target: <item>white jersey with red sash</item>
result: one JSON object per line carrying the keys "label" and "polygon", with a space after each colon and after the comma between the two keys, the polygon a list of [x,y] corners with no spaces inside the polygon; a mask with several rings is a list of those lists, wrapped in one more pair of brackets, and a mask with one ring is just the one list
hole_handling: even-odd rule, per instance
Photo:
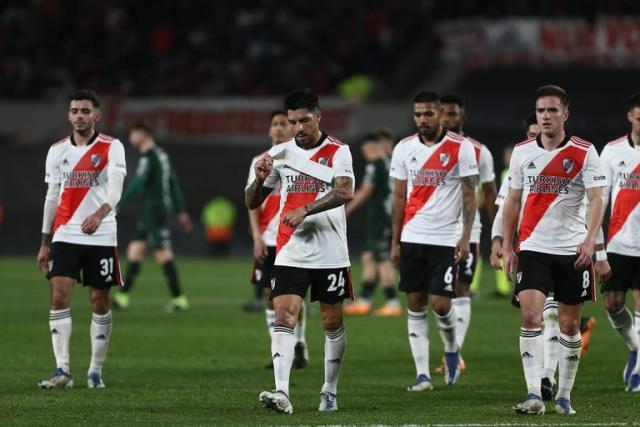
{"label": "white jersey with red sash", "polygon": [[113,210],[104,218],[99,228],[91,235],[84,234],[81,229],[82,222],[108,200],[108,170],[115,169],[126,174],[124,148],[119,140],[103,134],[96,133],[86,146],[77,146],[72,137],[68,137],[52,145],[48,152],[46,162],[45,183],[61,185],[61,192],[53,226],[53,242],[64,242],[84,245],[117,246],[117,231],[116,216]]}
{"label": "white jersey with red sash", "polygon": [[601,154],[601,162],[609,187],[606,196],[611,195],[611,215],[608,229],[607,242],[607,251],[623,255],[636,257],[640,257],[640,146],[635,146],[628,135],[611,142],[605,146]]}
{"label": "white jersey with red sash", "polygon": [[[295,229],[280,222],[278,227],[275,265],[312,269],[342,268],[350,265],[347,243],[344,207],[340,206],[317,214],[307,216]],[[275,160],[272,172],[266,180],[263,186],[274,189],[279,180],[281,186],[280,211],[280,218],[288,212],[312,202],[326,195],[332,188],[332,184],[298,171],[284,161]],[[343,144],[337,139],[323,133],[321,139],[315,147],[307,150],[300,147],[294,138],[273,148],[268,152],[273,156],[285,150],[294,156],[324,165],[332,169],[334,179],[342,176],[354,179],[351,154],[348,146]]]}
{"label": "white jersey with red sash", "polygon": [[559,147],[551,151],[545,150],[539,137],[524,141],[514,147],[509,170],[509,187],[522,191],[522,199],[518,230],[519,240],[518,249],[558,255],[575,255],[577,246],[584,241],[586,234],[586,212],[585,195],[586,189],[606,186],[606,178],[603,173],[599,157],[592,144],[581,139],[567,135]]}
{"label": "white jersey with red sash", "polygon": [[[276,239],[279,222],[280,202],[280,182],[278,181],[272,192],[265,199],[260,208],[260,215],[259,228],[264,242],[267,246],[274,247],[276,246]],[[260,155],[253,158],[250,167],[246,189],[255,179],[255,172],[254,168],[255,164],[266,152],[265,152]]]}
{"label": "white jersey with red sash", "polygon": [[407,198],[404,221],[401,237],[402,242],[454,247],[459,239],[459,221],[462,210],[462,199],[461,178],[479,174],[473,144],[462,136],[451,132],[445,132],[438,142],[429,147],[424,144],[417,134],[405,138],[396,145],[392,157],[390,175],[394,178],[407,181]]}

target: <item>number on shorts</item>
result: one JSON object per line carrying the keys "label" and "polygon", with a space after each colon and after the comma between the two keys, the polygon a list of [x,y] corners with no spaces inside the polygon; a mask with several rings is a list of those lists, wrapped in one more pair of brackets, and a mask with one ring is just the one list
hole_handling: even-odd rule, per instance
{"label": "number on shorts", "polygon": [[328,292],[332,292],[337,291],[339,287],[340,288],[344,289],[345,281],[342,270],[340,271],[338,276],[334,273],[328,275],[327,278],[331,283],[327,290]]}
{"label": "number on shorts", "polygon": [[449,266],[444,276],[444,280],[446,284],[451,284],[453,281],[453,276],[452,272],[453,268],[452,266]]}
{"label": "number on shorts", "polygon": [[589,287],[590,283],[590,272],[587,270],[586,269],[583,273],[583,288],[586,289]]}
{"label": "number on shorts", "polygon": [[111,258],[104,258],[100,260],[100,264],[101,268],[100,273],[102,276],[106,276],[110,274],[113,274],[114,261],[113,257],[109,257]]}

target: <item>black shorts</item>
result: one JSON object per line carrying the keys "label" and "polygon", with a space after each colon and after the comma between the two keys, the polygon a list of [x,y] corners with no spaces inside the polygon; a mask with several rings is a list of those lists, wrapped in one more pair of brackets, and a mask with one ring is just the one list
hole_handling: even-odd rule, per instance
{"label": "black shorts", "polygon": [[341,302],[345,299],[353,298],[353,294],[350,268],[348,267],[329,269],[308,269],[293,267],[276,265],[273,269],[273,273],[271,283],[272,290],[271,295],[272,299],[281,295],[298,295],[304,299],[306,296],[307,290],[311,285],[311,301],[319,301],[323,303],[332,304]]}
{"label": "black shorts", "polygon": [[468,256],[467,260],[463,260],[459,261],[457,265],[458,271],[458,276],[457,281],[467,285],[468,287],[472,282],[476,271],[479,255],[479,244],[475,243],[471,243],[470,246],[469,256]]}
{"label": "black shorts", "polygon": [[608,253],[608,259],[611,269],[611,277],[602,287],[602,292],[618,291],[625,292],[630,289],[640,289],[640,257],[629,256],[613,253]]}
{"label": "black shorts", "polygon": [[271,280],[276,254],[276,247],[268,246],[267,249],[267,256],[264,261],[260,262],[261,261],[254,260],[253,268],[251,278],[251,284],[258,285],[264,287],[271,287]]}
{"label": "black shorts", "polygon": [[62,242],[55,242],[51,244],[50,251],[49,271],[46,276],[47,279],[61,276],[73,278],[84,285],[97,289],[106,289],[112,286],[123,286],[119,262],[117,247],[84,245]]}
{"label": "black shorts", "polygon": [[138,241],[144,241],[154,250],[158,250],[167,248],[171,248],[171,234],[164,216],[143,215],[136,225],[136,229],[133,240]]}
{"label": "black shorts", "polygon": [[457,274],[457,267],[455,261],[455,247],[429,245],[401,242],[400,273],[400,280],[399,289],[407,293],[418,292],[424,292],[429,294],[455,298],[454,286]]}
{"label": "black shorts", "polygon": [[529,289],[539,290],[547,296],[552,293],[556,301],[569,305],[576,305],[586,301],[595,301],[596,294],[595,289],[595,278],[592,266],[579,270],[574,268],[574,264],[579,255],[556,255],[530,251],[520,251],[518,259],[514,301],[517,305],[517,296],[519,292]]}

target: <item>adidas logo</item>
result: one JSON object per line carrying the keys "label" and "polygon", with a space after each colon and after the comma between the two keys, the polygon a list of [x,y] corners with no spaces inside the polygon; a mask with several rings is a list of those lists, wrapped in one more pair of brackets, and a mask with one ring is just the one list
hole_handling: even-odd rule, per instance
{"label": "adidas logo", "polygon": [[58,330],[54,328],[54,329],[51,330],[51,334],[54,335],[58,335],[59,333],[59,331]]}
{"label": "adidas logo", "polygon": [[532,161],[528,164],[527,169],[535,169],[536,167],[533,161]]}
{"label": "adidas logo", "polygon": [[586,297],[587,295],[587,291],[585,290],[584,289],[581,295],[581,297]]}
{"label": "adidas logo", "polygon": [[339,293],[339,297],[340,296],[344,295],[345,291],[344,288],[342,288]]}
{"label": "adidas logo", "polygon": [[416,160],[415,156],[411,158],[410,163],[417,163],[417,158]]}
{"label": "adidas logo", "polygon": [[529,352],[525,352],[523,353],[522,353],[521,357],[522,359],[526,359],[533,358],[533,354],[532,356]]}
{"label": "adidas logo", "polygon": [[418,334],[412,332],[412,333],[409,334],[409,337],[412,338],[417,338],[419,337]]}
{"label": "adidas logo", "polygon": [[453,291],[453,289],[451,284],[447,285],[444,289],[446,291],[454,292]]}
{"label": "adidas logo", "polygon": [[98,340],[106,340],[106,336],[103,334],[101,334],[95,337]]}
{"label": "adidas logo", "polygon": [[331,364],[339,364],[341,360],[340,358],[335,358],[337,359],[332,359],[328,360],[328,363]]}
{"label": "adidas logo", "polygon": [[68,165],[69,163],[67,159],[65,158],[62,163],[64,165]]}
{"label": "adidas logo", "polygon": [[571,355],[573,356],[568,356],[566,359],[567,361],[578,362],[580,358],[579,357],[578,355]]}
{"label": "adidas logo", "polygon": [[284,357],[281,354],[276,352],[272,357],[273,359],[281,357]]}
{"label": "adidas logo", "polygon": [[110,274],[105,280],[105,282],[112,282],[113,280],[112,276]]}
{"label": "adidas logo", "polygon": [[619,167],[623,167],[627,166],[624,160],[622,160],[618,165]]}
{"label": "adidas logo", "polygon": [[553,336],[551,337],[546,341],[549,342],[559,342],[559,340],[557,336]]}

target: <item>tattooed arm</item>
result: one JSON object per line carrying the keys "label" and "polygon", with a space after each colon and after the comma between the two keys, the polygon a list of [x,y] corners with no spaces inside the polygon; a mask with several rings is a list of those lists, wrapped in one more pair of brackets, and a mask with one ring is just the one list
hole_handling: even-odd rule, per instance
{"label": "tattooed arm", "polygon": [[281,222],[291,227],[296,227],[303,221],[306,216],[315,214],[341,206],[353,199],[353,181],[351,177],[343,176],[339,176],[334,179],[332,190],[326,195],[315,201],[292,210],[286,213]]}
{"label": "tattooed arm", "polygon": [[271,173],[273,166],[273,160],[269,154],[266,154],[257,161],[254,167],[255,175],[255,180],[245,189],[245,204],[249,210],[258,209],[267,197],[273,189],[263,186],[265,180]]}
{"label": "tattooed arm", "polygon": [[407,180],[396,179],[394,181],[395,184],[392,199],[392,230],[391,253],[391,260],[396,267],[399,268],[400,254],[400,241],[402,229],[404,221],[407,198]]}
{"label": "tattooed arm", "polygon": [[463,195],[462,217],[463,223],[462,235],[456,246],[456,262],[467,259],[469,253],[469,243],[471,235],[471,231],[475,216],[477,204],[476,199],[476,189],[478,182],[478,175],[472,175],[461,178],[461,184]]}

